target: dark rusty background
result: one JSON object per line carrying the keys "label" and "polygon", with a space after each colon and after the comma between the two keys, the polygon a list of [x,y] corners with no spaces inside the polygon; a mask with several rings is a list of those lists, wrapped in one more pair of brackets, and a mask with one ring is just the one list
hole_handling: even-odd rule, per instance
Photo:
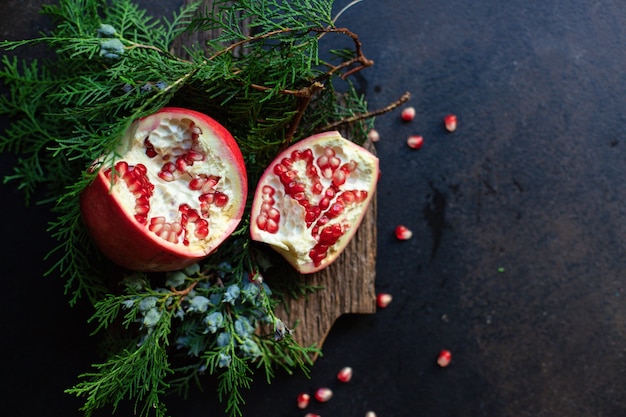
{"label": "dark rusty background", "polygon": [[[270,386],[259,380],[247,396],[246,416],[298,416],[312,411],[324,416],[363,416],[372,409],[380,416],[467,417],[623,417],[626,413],[626,292],[626,137],[626,7],[618,0],[585,1],[364,0],[345,13],[337,23],[359,33],[366,54],[377,62],[357,79],[372,108],[383,107],[408,90],[418,117],[410,124],[402,123],[397,112],[377,119],[382,175],[379,190],[377,289],[394,295],[393,304],[374,315],[342,317],[333,329],[309,378],[279,376]],[[52,244],[46,233],[47,211],[39,207],[25,208],[14,184],[0,187],[2,205],[3,267],[1,408],[16,416],[78,415],[79,401],[62,393],[97,359],[96,341],[88,335],[87,311],[67,307],[60,280],[40,277],[47,264],[39,261]],[[16,39],[30,36],[46,24],[35,12],[42,1],[5,1],[0,26],[3,38]],[[220,410],[209,382],[205,393],[194,393],[187,401],[170,399],[172,416],[219,416]],[[334,399],[302,411],[295,407],[296,394],[325,385],[335,389]],[[392,229],[402,222],[414,230],[413,240],[397,242]],[[453,363],[446,369],[437,368],[435,358],[442,347],[453,351]],[[459,130],[451,134],[443,130],[442,119],[447,112],[459,115]],[[348,364],[354,368],[354,379],[342,386],[333,380],[337,371]],[[404,140],[411,133],[423,134],[426,143],[419,152],[408,149]],[[177,7],[175,1],[141,1],[157,13]],[[2,174],[9,172],[10,157],[0,156]]]}

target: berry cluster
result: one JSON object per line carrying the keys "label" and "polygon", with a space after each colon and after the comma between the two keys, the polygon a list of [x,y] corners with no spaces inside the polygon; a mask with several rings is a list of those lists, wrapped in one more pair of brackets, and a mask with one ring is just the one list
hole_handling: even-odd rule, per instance
{"label": "berry cluster", "polygon": [[[271,314],[270,301],[271,291],[258,273],[248,273],[244,279],[227,263],[222,263],[215,270],[205,271],[197,264],[182,270],[166,274],[164,285],[146,292],[146,281],[135,277],[127,278],[125,282],[132,295],[124,301],[123,308],[134,309],[144,340],[166,316],[180,320],[180,326],[176,327],[174,343],[178,350],[186,353],[190,357],[202,358],[215,357],[217,366],[223,368],[230,366],[234,355],[253,360],[262,355],[260,344],[262,338],[254,332],[258,326],[274,326],[274,340],[281,340],[289,331],[282,321]],[[202,360],[198,366],[203,370],[210,366],[207,360]]]}

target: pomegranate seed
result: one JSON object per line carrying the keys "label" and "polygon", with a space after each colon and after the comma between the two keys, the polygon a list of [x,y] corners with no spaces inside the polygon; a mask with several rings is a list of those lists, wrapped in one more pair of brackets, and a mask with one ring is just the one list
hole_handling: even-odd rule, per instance
{"label": "pomegranate seed", "polygon": [[408,107],[404,109],[403,109],[401,113],[401,117],[403,121],[407,122],[412,121],[415,117],[416,112],[414,107]]}
{"label": "pomegranate seed", "polygon": [[353,172],[357,169],[358,165],[356,161],[352,160],[348,162],[347,162],[341,166],[341,170],[342,170],[347,174]]}
{"label": "pomegranate seed", "polygon": [[412,236],[412,231],[405,226],[401,225],[400,225],[396,227],[395,232],[396,238],[400,240],[407,240],[411,238]]}
{"label": "pomegranate seed", "polygon": [[457,118],[454,114],[450,114],[446,116],[445,115],[444,122],[446,128],[449,132],[453,132],[456,130],[457,126]]}
{"label": "pomegranate seed", "polygon": [[304,416],[307,417],[321,417],[320,415],[312,413],[308,413]]}
{"label": "pomegranate seed", "polygon": [[339,187],[344,184],[347,178],[346,174],[345,172],[341,170],[336,170],[332,176],[332,183],[337,187]]}
{"label": "pomegranate seed", "polygon": [[195,225],[195,233],[194,231],[195,236],[199,238],[200,239],[204,239],[208,236],[209,230],[209,226],[207,221],[203,219],[199,219],[194,223]]}
{"label": "pomegranate seed", "polygon": [[310,399],[310,395],[306,393],[300,393],[297,397],[297,405],[299,409],[304,409],[309,405]]}
{"label": "pomegranate seed", "polygon": [[378,131],[374,129],[371,129],[368,133],[368,137],[370,141],[374,142],[378,142],[380,139],[380,135]]}
{"label": "pomegranate seed", "polygon": [[365,415],[365,417],[377,417],[376,413],[372,411],[368,411]]}
{"label": "pomegranate seed", "polygon": [[412,135],[408,137],[407,142],[408,146],[413,149],[418,149],[422,147],[423,145],[424,140],[422,136],[416,135]]}
{"label": "pomegranate seed", "polygon": [[274,195],[275,193],[275,189],[270,186],[265,185],[262,189],[263,194],[266,194],[270,196],[270,197]]}
{"label": "pomegranate seed", "polygon": [[452,357],[451,352],[448,350],[443,349],[445,350],[441,350],[437,359],[437,364],[441,367],[446,367],[450,364]]}
{"label": "pomegranate seed", "polygon": [[266,229],[267,232],[273,234],[277,233],[279,229],[279,225],[275,220],[269,219],[268,218]]}
{"label": "pomegranate seed", "polygon": [[186,172],[188,167],[189,166],[194,164],[187,161],[184,157],[180,157],[176,160],[175,164],[176,170],[177,170],[182,173]]}
{"label": "pomegranate seed", "polygon": [[337,375],[337,379],[341,382],[346,383],[350,381],[352,379],[353,371],[351,367],[344,367],[339,371]]}
{"label": "pomegranate seed", "polygon": [[223,207],[228,203],[229,199],[227,195],[218,191],[218,192],[215,193],[215,205],[218,207]]}
{"label": "pomegranate seed", "polygon": [[330,208],[327,214],[328,217],[332,219],[337,217],[342,214],[345,209],[345,207],[342,203],[338,202],[335,202]]}
{"label": "pomegranate seed", "polygon": [[385,293],[379,293],[377,296],[377,303],[378,307],[382,308],[386,308],[391,302],[393,298],[391,294]]}
{"label": "pomegranate seed", "polygon": [[201,153],[193,151],[191,151],[186,155],[186,159],[190,162],[190,164],[194,163],[192,161],[198,162],[204,160],[204,155]]}
{"label": "pomegranate seed", "polygon": [[333,394],[332,390],[330,388],[322,387],[323,388],[318,388],[315,394],[315,397],[317,401],[322,402],[326,402],[330,400],[332,398]]}

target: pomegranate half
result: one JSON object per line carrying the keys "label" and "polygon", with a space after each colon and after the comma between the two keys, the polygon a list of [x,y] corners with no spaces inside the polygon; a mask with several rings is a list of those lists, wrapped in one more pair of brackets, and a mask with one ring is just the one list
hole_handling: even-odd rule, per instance
{"label": "pomegranate half", "polygon": [[298,272],[305,274],[316,272],[328,266],[339,256],[357,230],[373,196],[379,174],[378,158],[365,149],[341,136],[340,132],[332,131],[315,135],[296,143],[284,151],[267,167],[256,188],[251,211],[251,236],[253,240],[267,243],[283,256]]}
{"label": "pomegranate half", "polygon": [[169,107],[134,122],[125,133],[116,150],[97,161],[98,173],[95,179],[83,192],[80,199],[82,215],[90,233],[99,249],[116,264],[135,271],[169,271],[184,268],[213,252],[235,229],[240,222],[245,208],[247,192],[247,176],[241,151],[232,135],[221,125],[207,115],[188,109]]}

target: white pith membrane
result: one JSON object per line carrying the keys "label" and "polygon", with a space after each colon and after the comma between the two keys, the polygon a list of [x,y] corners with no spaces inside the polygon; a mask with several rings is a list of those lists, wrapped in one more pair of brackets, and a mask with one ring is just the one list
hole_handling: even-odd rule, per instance
{"label": "white pith membrane", "polygon": [[[252,210],[253,239],[264,242],[272,246],[300,271],[316,270],[333,261],[343,249],[358,227],[362,217],[374,193],[378,175],[378,159],[372,154],[344,138],[337,132],[327,132],[302,141],[282,153],[266,171],[258,186]],[[306,156],[305,150],[312,150],[313,158]]]}
{"label": "white pith membrane", "polygon": [[[236,169],[225,157],[222,161],[217,155],[228,155],[229,151],[215,135],[210,127],[185,117],[160,114],[143,120],[122,139],[118,148],[103,164],[102,170],[108,178],[115,177],[111,187],[114,198],[129,216],[134,218],[136,223],[161,244],[183,246],[185,252],[206,253],[208,248],[212,248],[223,239],[223,235],[235,219],[242,190]],[[111,159],[115,156],[115,168],[111,169]]]}

